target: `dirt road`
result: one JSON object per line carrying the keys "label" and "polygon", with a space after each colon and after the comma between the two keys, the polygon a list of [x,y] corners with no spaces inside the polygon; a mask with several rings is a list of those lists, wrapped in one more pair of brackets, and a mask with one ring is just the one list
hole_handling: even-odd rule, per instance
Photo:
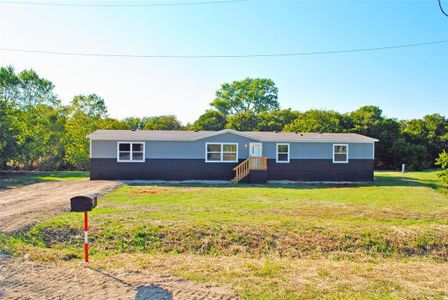
{"label": "dirt road", "polygon": [[70,198],[75,195],[93,193],[104,194],[117,188],[120,184],[119,182],[109,181],[91,181],[87,179],[73,181],[59,181],[39,183],[4,191],[0,191],[0,232],[4,232],[8,233],[20,230],[32,224],[56,214],[69,210]]}

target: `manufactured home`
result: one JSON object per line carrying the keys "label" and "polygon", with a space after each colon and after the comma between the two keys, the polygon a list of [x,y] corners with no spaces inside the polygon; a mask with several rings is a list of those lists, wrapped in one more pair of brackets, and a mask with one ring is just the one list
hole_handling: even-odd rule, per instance
{"label": "manufactured home", "polygon": [[229,129],[218,131],[202,131],[98,130],[87,136],[90,140],[91,179],[136,180],[229,180],[240,182],[260,183],[277,180],[302,181],[373,181],[375,143],[376,139],[353,133],[249,132],[242,132]]}

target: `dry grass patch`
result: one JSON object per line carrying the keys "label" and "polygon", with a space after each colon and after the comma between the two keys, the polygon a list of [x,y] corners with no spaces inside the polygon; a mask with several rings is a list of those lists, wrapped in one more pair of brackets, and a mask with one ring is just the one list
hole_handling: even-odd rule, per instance
{"label": "dry grass patch", "polygon": [[168,193],[183,193],[196,192],[201,191],[201,188],[182,187],[178,187],[174,188],[172,187],[152,186],[143,186],[145,187],[137,186],[133,186],[133,189],[130,189],[128,192],[129,195],[154,195]]}
{"label": "dry grass patch", "polygon": [[237,256],[227,257],[221,256],[217,257],[194,255],[165,255],[123,254],[102,259],[94,264],[98,267],[107,270],[119,270],[123,272],[131,270],[159,274],[172,274],[200,282],[213,282],[225,285],[232,285],[242,299],[304,299],[317,298],[340,299],[367,298],[373,299],[382,298],[403,299],[434,298],[442,299],[448,297],[448,285],[446,281],[448,277],[448,263],[437,263],[420,259],[402,261],[393,259],[382,259],[367,257],[363,257],[353,260],[314,259],[292,259],[273,257],[254,258]]}

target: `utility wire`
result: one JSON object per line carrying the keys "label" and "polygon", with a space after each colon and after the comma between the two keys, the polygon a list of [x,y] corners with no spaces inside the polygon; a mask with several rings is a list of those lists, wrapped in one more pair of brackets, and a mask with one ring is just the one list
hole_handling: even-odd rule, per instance
{"label": "utility wire", "polygon": [[438,4],[441,11],[447,18],[448,16],[448,12],[445,11],[442,5],[441,0],[438,0]]}
{"label": "utility wire", "polygon": [[204,0],[202,1],[178,2],[171,2],[145,3],[102,3],[77,3],[73,2],[69,3],[57,2],[40,2],[18,1],[0,1],[0,4],[29,5],[42,6],[58,6],[81,7],[139,7],[162,6],[188,6],[201,5],[222,4],[231,3],[246,2],[250,0],[218,0],[212,1]]}
{"label": "utility wire", "polygon": [[18,48],[0,48],[0,51],[14,52],[31,53],[55,55],[68,56],[106,57],[133,58],[148,58],[153,59],[162,58],[170,59],[185,58],[189,59],[206,58],[246,58],[269,57],[285,57],[304,56],[325,55],[349,53],[375,51],[397,49],[408,48],[431,45],[439,45],[448,43],[448,40],[441,40],[435,41],[417,43],[396,45],[377,47],[352,49],[304,52],[295,52],[273,53],[243,54],[219,55],[142,55],[136,54],[104,53],[67,52],[46,50],[16,49]]}

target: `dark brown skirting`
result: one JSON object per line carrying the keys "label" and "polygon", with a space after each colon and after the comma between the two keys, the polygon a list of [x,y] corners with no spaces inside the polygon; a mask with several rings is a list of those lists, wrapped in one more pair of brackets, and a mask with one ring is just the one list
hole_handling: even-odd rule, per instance
{"label": "dark brown skirting", "polygon": [[276,163],[275,160],[268,160],[268,176],[269,180],[282,180],[305,181],[373,181],[374,164],[373,160],[350,160],[349,163],[344,164],[338,163],[333,163],[332,160],[291,160],[290,163]]}
{"label": "dark brown skirting", "polygon": [[[143,163],[119,163],[114,159],[105,159],[93,158],[91,161],[91,173],[90,175],[92,180],[106,179],[115,180],[159,180],[231,180],[235,175],[233,169],[238,163],[207,163],[201,159],[153,159],[147,160]],[[270,180],[315,181],[373,181],[373,160],[352,160],[346,164],[335,164],[330,160],[321,160],[311,159],[309,160],[291,160],[290,163],[276,163],[275,160],[268,160],[268,169],[267,173],[261,174],[253,174],[253,181],[259,181],[266,177]]]}

